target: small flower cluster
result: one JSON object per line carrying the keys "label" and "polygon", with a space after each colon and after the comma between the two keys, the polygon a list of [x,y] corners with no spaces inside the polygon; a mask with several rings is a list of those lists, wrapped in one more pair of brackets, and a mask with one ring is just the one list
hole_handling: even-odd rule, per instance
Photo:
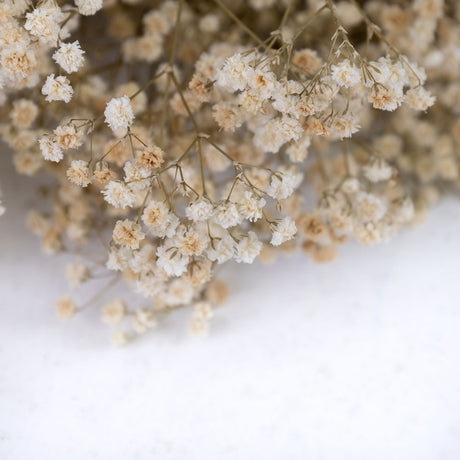
{"label": "small flower cluster", "polygon": [[[366,245],[390,240],[401,227],[419,220],[445,191],[459,186],[460,124],[460,4],[453,0],[415,0],[393,5],[383,1],[255,0],[233,4],[224,0],[147,2],[143,0],[5,1],[0,4],[0,101],[2,138],[12,151],[17,172],[32,176],[43,170],[56,179],[48,189],[48,211],[31,210],[26,220],[47,253],[76,252],[80,257],[65,270],[71,290],[106,276],[109,282],[92,301],[81,301],[67,295],[57,301],[57,311],[64,320],[88,306],[100,304],[102,320],[113,328],[112,342],[118,346],[153,329],[171,310],[192,305],[190,332],[205,335],[218,306],[227,298],[227,286],[213,276],[218,266],[230,262],[251,264],[257,259],[270,262],[280,253],[299,249],[316,262],[329,262],[337,256],[339,246],[352,238]],[[132,288],[125,293],[136,297],[131,302],[118,296],[107,299],[107,291],[123,281]],[[84,246],[91,247],[91,254],[85,257]]]}

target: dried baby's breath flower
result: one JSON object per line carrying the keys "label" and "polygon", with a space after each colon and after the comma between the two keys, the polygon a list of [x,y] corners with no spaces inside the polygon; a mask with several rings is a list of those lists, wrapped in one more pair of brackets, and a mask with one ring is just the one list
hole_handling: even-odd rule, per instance
{"label": "dried baby's breath flower", "polygon": [[229,202],[223,202],[216,207],[213,216],[213,220],[218,224],[224,228],[228,228],[233,227],[237,225],[242,221],[242,217],[239,212],[236,204]]}
{"label": "dried baby's breath flower", "polygon": [[154,235],[162,238],[166,236],[171,237],[175,234],[179,221],[179,219],[174,214],[170,213],[166,205],[162,202],[152,200],[145,208],[142,216],[142,220],[150,232]]}
{"label": "dried baby's breath flower", "polygon": [[208,243],[208,239],[206,235],[200,231],[193,228],[187,230],[178,232],[176,236],[176,244],[178,249],[183,255],[188,256],[197,256],[201,255],[206,248]]}
{"label": "dried baby's breath flower", "polygon": [[78,149],[82,144],[82,132],[77,130],[74,125],[65,125],[63,126],[58,126],[54,131],[55,138],[58,145],[63,149]]}
{"label": "dried baby's breath flower", "polygon": [[208,85],[207,79],[201,75],[195,74],[191,80],[189,84],[189,88],[192,93],[197,99],[200,102],[208,102],[210,94],[209,95],[210,89]]}
{"label": "dried baby's breath flower", "polygon": [[68,80],[65,76],[60,76],[56,77],[52,74],[48,76],[46,81],[42,88],[42,94],[46,96],[45,100],[49,102],[56,101],[64,101],[65,103],[69,103],[73,95],[73,89]]}
{"label": "dried baby's breath flower", "polygon": [[369,193],[363,192],[359,192],[356,197],[355,202],[355,213],[359,219],[365,222],[374,222],[378,221],[385,215],[387,208],[385,204],[381,199],[374,195]]}
{"label": "dried baby's breath flower", "polygon": [[283,174],[276,174],[272,175],[270,183],[266,189],[268,195],[277,200],[284,199],[290,196],[294,191],[297,182],[295,177],[290,173],[288,172]]}
{"label": "dried baby's breath flower", "polygon": [[297,142],[292,143],[289,147],[287,147],[286,151],[291,161],[295,163],[304,161],[308,154],[308,148],[311,142],[309,136],[305,136]]}
{"label": "dried baby's breath flower", "polygon": [[254,222],[263,217],[262,210],[265,205],[266,201],[262,198],[255,197],[250,191],[246,191],[241,199],[238,204],[238,208],[239,212],[243,217],[251,222]]}
{"label": "dried baby's breath flower", "polygon": [[52,45],[56,43],[60,29],[59,22],[65,17],[58,7],[51,7],[51,3],[49,7],[39,7],[26,14],[26,21],[24,27],[27,30],[34,36],[38,38],[41,42]]}
{"label": "dried baby's breath flower", "polygon": [[403,101],[403,95],[397,92],[392,89],[386,89],[385,87],[375,86],[374,85],[369,96],[369,100],[373,105],[374,108],[386,111],[394,111],[400,106]]}
{"label": "dried baby's breath flower", "polygon": [[344,59],[344,60],[337,64],[331,66],[331,75],[334,81],[338,83],[341,86],[348,88],[357,85],[361,80],[361,73],[360,69],[353,65],[348,59]]}
{"label": "dried baby's breath flower", "polygon": [[32,210],[28,212],[26,219],[26,223],[29,229],[35,234],[39,236],[43,236],[50,230],[51,224],[48,218],[42,213],[35,210]]}
{"label": "dried baby's breath flower", "polygon": [[141,230],[140,225],[133,222],[128,219],[116,222],[113,232],[113,239],[115,243],[128,247],[132,249],[138,249],[141,240],[145,239],[145,234]]}
{"label": "dried baby's breath flower", "polygon": [[330,128],[330,133],[335,136],[341,139],[346,138],[350,138],[354,134],[359,131],[360,126],[357,121],[357,119],[352,116],[343,116],[341,117],[336,117],[333,121]]}
{"label": "dried baby's breath flower", "polygon": [[63,246],[61,233],[58,227],[54,226],[47,229],[43,236],[42,241],[42,248],[45,253],[50,254],[54,254],[58,253],[62,250]]}
{"label": "dried baby's breath flower", "polygon": [[222,67],[217,71],[216,76],[217,83],[218,85],[234,91],[240,90],[244,90],[248,85],[249,80],[254,70],[249,66],[250,58],[245,59],[239,54],[235,54],[227,59]]}
{"label": "dried baby's breath flower", "polygon": [[73,183],[82,187],[86,187],[91,181],[90,172],[87,161],[82,160],[73,160],[70,166],[66,172],[67,178]]}
{"label": "dried baby's breath flower", "polygon": [[62,43],[58,49],[53,55],[53,58],[55,61],[65,72],[70,73],[77,72],[79,68],[83,66],[84,62],[84,52],[81,48],[78,40],[72,43]]}
{"label": "dried baby's breath flower", "polygon": [[160,147],[156,146],[151,147],[146,147],[142,152],[139,157],[137,161],[138,165],[148,170],[159,168],[163,164],[164,160],[164,153]]}
{"label": "dried baby's breath flower", "polygon": [[76,6],[77,6],[79,13],[85,16],[93,15],[103,7],[103,0],[74,0]]}
{"label": "dried baby's breath flower", "polygon": [[96,166],[96,167],[93,173],[93,180],[98,183],[102,186],[105,186],[111,181],[115,178],[115,173],[109,168],[108,164],[103,162],[99,162]]}
{"label": "dried baby's breath flower", "polygon": [[56,306],[57,311],[58,315],[61,319],[66,320],[73,316],[77,312],[77,307],[76,303],[72,300],[70,296],[63,296],[57,301]]}
{"label": "dried baby's breath flower", "polygon": [[217,238],[213,240],[211,247],[208,247],[207,256],[211,261],[215,261],[219,264],[223,263],[233,258],[235,249],[235,242],[233,238],[229,234],[225,234],[223,237]]}
{"label": "dried baby's breath flower", "polygon": [[27,99],[19,99],[13,102],[13,109],[10,114],[10,117],[14,126],[21,129],[26,129],[30,127],[36,119],[38,115],[39,110],[37,106],[34,102]]}
{"label": "dried baby's breath flower", "polygon": [[319,241],[323,240],[328,237],[328,232],[327,227],[323,220],[316,214],[304,213],[299,216],[296,223],[296,226],[300,234],[309,240],[314,241]]}
{"label": "dried baby's breath flower", "polygon": [[199,302],[194,305],[193,317],[198,318],[203,320],[207,320],[211,319],[214,315],[214,313],[210,304],[206,302]]}
{"label": "dried baby's breath flower", "polygon": [[212,273],[212,262],[207,259],[200,259],[194,261],[190,263],[188,267],[187,278],[193,287],[197,287],[201,286],[210,281]]}
{"label": "dried baby's breath flower", "polygon": [[294,237],[297,231],[295,223],[291,217],[287,217],[277,222],[272,225],[272,237],[270,243],[274,246],[278,246]]}
{"label": "dried baby's breath flower", "polygon": [[178,277],[185,273],[189,262],[189,258],[178,251],[177,248],[164,246],[159,246],[156,253],[157,257],[157,263],[158,267],[162,268],[169,276],[174,276]]}
{"label": "dried baby's breath flower", "polygon": [[194,337],[204,337],[208,335],[209,333],[209,323],[207,320],[193,316],[189,323],[189,328],[190,334]]}
{"label": "dried baby's breath flower", "polygon": [[108,102],[106,108],[104,112],[105,117],[105,121],[110,128],[114,131],[122,130],[126,130],[132,123],[134,119],[134,115],[132,107],[130,101],[129,97],[125,95],[125,96],[118,98],[114,98]]}
{"label": "dried baby's breath flower", "polygon": [[134,193],[132,189],[127,185],[123,182],[115,181],[110,181],[102,192],[106,201],[110,204],[118,208],[124,208],[133,206],[136,198]]}
{"label": "dried baby's breath flower", "polygon": [[112,326],[116,326],[120,324],[124,317],[126,313],[126,307],[124,303],[121,299],[115,298],[109,302],[105,304],[105,305],[102,311],[102,317],[103,321]]}
{"label": "dried baby's breath flower", "polygon": [[112,333],[110,341],[113,346],[120,347],[125,345],[128,343],[129,339],[128,335],[123,331],[119,330],[117,330]]}
{"label": "dried baby's breath flower", "polygon": [[66,277],[71,288],[75,288],[79,286],[88,280],[91,274],[89,268],[83,263],[79,261],[74,262],[74,263],[67,265],[66,270]]}
{"label": "dried baby's breath flower", "polygon": [[9,84],[22,84],[23,80],[31,77],[37,68],[37,57],[32,48],[24,43],[19,42],[3,48],[0,52],[0,62],[2,65],[2,76]]}
{"label": "dried baby's breath flower", "polygon": [[337,257],[338,252],[336,246],[332,245],[325,245],[325,246],[317,244],[311,241],[305,241],[302,246],[302,250],[310,256],[315,262],[320,263],[328,263],[332,261]]}
{"label": "dried baby's breath flower", "polygon": [[214,206],[212,204],[207,198],[203,197],[199,197],[199,198],[190,204],[185,210],[187,218],[195,222],[208,220],[212,215],[214,210]]}
{"label": "dried baby's breath flower", "polygon": [[379,158],[373,158],[364,168],[364,173],[367,179],[373,182],[377,182],[390,179],[393,173],[391,166],[384,160]]}
{"label": "dried baby's breath flower", "polygon": [[129,161],[125,163],[123,170],[124,170],[125,175],[124,181],[134,190],[144,190],[149,184],[150,172],[146,169],[140,166],[134,162]]}
{"label": "dried baby's breath flower", "polygon": [[62,149],[58,144],[58,143],[47,136],[42,136],[39,141],[39,146],[44,159],[49,161],[58,162],[63,159],[63,153]]}
{"label": "dried baby's breath flower", "polygon": [[144,334],[148,330],[156,327],[158,323],[153,312],[149,310],[145,309],[137,309],[132,319],[132,325],[137,334]]}
{"label": "dried baby's breath flower", "polygon": [[304,49],[296,50],[293,55],[292,60],[293,64],[309,73],[312,73],[316,71],[320,68],[322,62],[316,50],[305,48]]}
{"label": "dried baby's breath flower", "polygon": [[425,88],[421,87],[417,87],[406,92],[405,96],[405,100],[409,105],[413,109],[421,111],[425,111],[435,103],[436,98],[429,93]]}
{"label": "dried baby's breath flower", "polygon": [[262,248],[263,244],[258,239],[256,233],[252,231],[248,233],[248,236],[243,237],[237,245],[236,248],[236,262],[252,263],[259,254]]}
{"label": "dried baby's breath flower", "polygon": [[213,305],[220,305],[227,300],[229,294],[229,290],[227,286],[223,281],[218,280],[214,280],[206,287],[204,295],[206,299]]}
{"label": "dried baby's breath flower", "polygon": [[243,120],[240,113],[239,109],[231,104],[225,103],[220,103],[213,106],[213,117],[220,127],[226,130],[234,132],[236,128],[241,126]]}

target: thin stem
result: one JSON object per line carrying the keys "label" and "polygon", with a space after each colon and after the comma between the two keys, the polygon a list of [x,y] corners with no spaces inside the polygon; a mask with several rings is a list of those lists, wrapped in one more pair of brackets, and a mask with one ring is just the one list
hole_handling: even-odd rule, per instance
{"label": "thin stem", "polygon": [[245,24],[230,10],[224,5],[222,1],[218,0],[214,0],[223,11],[232,19],[244,30],[255,40],[258,44],[266,49],[268,48],[266,44]]}
{"label": "thin stem", "polygon": [[116,148],[124,139],[121,139],[113,145],[102,157],[98,159],[96,163],[100,162]]}
{"label": "thin stem", "polygon": [[131,131],[129,129],[128,134],[130,145],[131,150],[133,159],[135,158],[135,153],[134,146],[133,144]]}
{"label": "thin stem", "polygon": [[138,90],[132,95],[130,96],[130,100],[132,100],[139,94],[146,89],[152,84],[153,84],[155,80],[156,80],[164,74],[166,73],[166,70],[164,70],[157,74],[142,87]]}
{"label": "thin stem", "polygon": [[280,23],[279,29],[281,30],[285,24],[290,13],[291,7],[292,9],[293,0],[290,0],[288,5],[284,13]]}
{"label": "thin stem", "polygon": [[172,204],[167,193],[164,185],[162,181],[159,176],[160,175],[155,175],[156,179],[164,195],[167,202],[168,202],[169,207],[170,211],[172,208]]}
{"label": "thin stem", "polygon": [[115,277],[107,283],[101,290],[92,297],[85,302],[79,309],[80,311],[83,310],[93,303],[101,297],[106,293],[118,282],[120,278],[118,274]]}
{"label": "thin stem", "polygon": [[143,202],[140,208],[139,209],[136,219],[136,223],[139,223],[140,218],[143,211],[149,195],[150,195],[151,190],[151,186],[153,182],[153,178],[151,183],[149,189],[146,194],[144,198]]}
{"label": "thin stem", "polygon": [[191,144],[188,147],[180,157],[176,160],[176,164],[180,162],[191,150],[195,144],[197,140],[197,137],[195,137]]}
{"label": "thin stem", "polygon": [[179,4],[178,6],[176,20],[172,44],[171,52],[169,60],[169,66],[172,67],[174,63],[177,46],[178,37],[181,14],[183,7],[183,0],[179,0]]}
{"label": "thin stem", "polygon": [[197,140],[199,156],[200,166],[201,179],[202,183],[203,193],[204,196],[207,196],[205,180],[204,168],[204,164],[202,151],[201,144],[201,139],[200,136]]}
{"label": "thin stem", "polygon": [[167,76],[166,86],[163,98],[160,125],[160,140],[159,142],[161,147],[163,147],[165,126],[168,107],[169,92],[170,82],[171,80],[170,73],[168,73]]}
{"label": "thin stem", "polygon": [[171,77],[178,92],[182,102],[187,112],[197,134],[199,134],[199,128],[189,107],[186,101],[182,91],[173,71],[171,69],[170,73]]}

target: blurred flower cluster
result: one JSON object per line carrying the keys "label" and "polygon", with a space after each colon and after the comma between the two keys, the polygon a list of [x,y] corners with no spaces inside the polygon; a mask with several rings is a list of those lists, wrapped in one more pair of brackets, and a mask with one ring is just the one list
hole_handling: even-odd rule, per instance
{"label": "blurred flower cluster", "polygon": [[[317,263],[335,259],[339,246],[353,238],[366,245],[389,240],[403,226],[421,219],[442,194],[459,186],[460,128],[460,2],[453,0],[231,0],[4,0],[0,5],[0,130],[3,141],[9,146],[17,172],[31,176],[44,173],[50,176],[49,185],[27,217],[28,226],[40,237],[46,253],[64,252],[78,255],[65,271],[72,290],[107,276],[101,295],[122,280],[142,297],[130,304],[117,297],[103,303],[99,295],[89,302],[102,308],[102,319],[113,328],[113,342],[119,345],[154,328],[166,313],[183,306],[192,306],[190,329],[195,334],[206,333],[215,308],[227,297],[227,286],[214,276],[219,265],[229,261],[250,264],[257,258],[267,262],[298,247]],[[62,296],[57,303],[58,315],[67,319],[89,303],[75,300],[83,293]],[[0,201],[0,214],[9,205]]]}

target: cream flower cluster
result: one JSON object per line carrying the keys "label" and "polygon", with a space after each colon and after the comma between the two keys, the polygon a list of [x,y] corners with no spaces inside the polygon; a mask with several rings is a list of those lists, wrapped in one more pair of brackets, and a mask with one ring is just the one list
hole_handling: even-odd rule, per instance
{"label": "cream flower cluster", "polygon": [[[85,284],[107,277],[109,282],[92,302],[100,306],[102,320],[113,329],[112,342],[119,346],[154,329],[167,314],[180,307],[191,306],[190,331],[198,335],[206,334],[228,292],[225,284],[214,276],[220,264],[270,262],[280,253],[299,249],[318,263],[333,261],[340,246],[352,238],[366,245],[390,240],[402,226],[420,220],[443,193],[460,186],[460,3],[453,0],[416,0],[393,4],[381,0],[297,1],[252,0],[248,2],[166,0],[158,3],[136,0],[11,1],[0,2],[0,75],[1,137],[11,151],[16,171],[31,176],[43,171],[52,177],[40,211],[31,209],[26,224],[40,237],[45,253],[71,252],[82,255],[65,270],[73,294],[60,297],[56,309],[64,320],[85,309]],[[125,282],[125,298],[112,296],[109,289]]]}

